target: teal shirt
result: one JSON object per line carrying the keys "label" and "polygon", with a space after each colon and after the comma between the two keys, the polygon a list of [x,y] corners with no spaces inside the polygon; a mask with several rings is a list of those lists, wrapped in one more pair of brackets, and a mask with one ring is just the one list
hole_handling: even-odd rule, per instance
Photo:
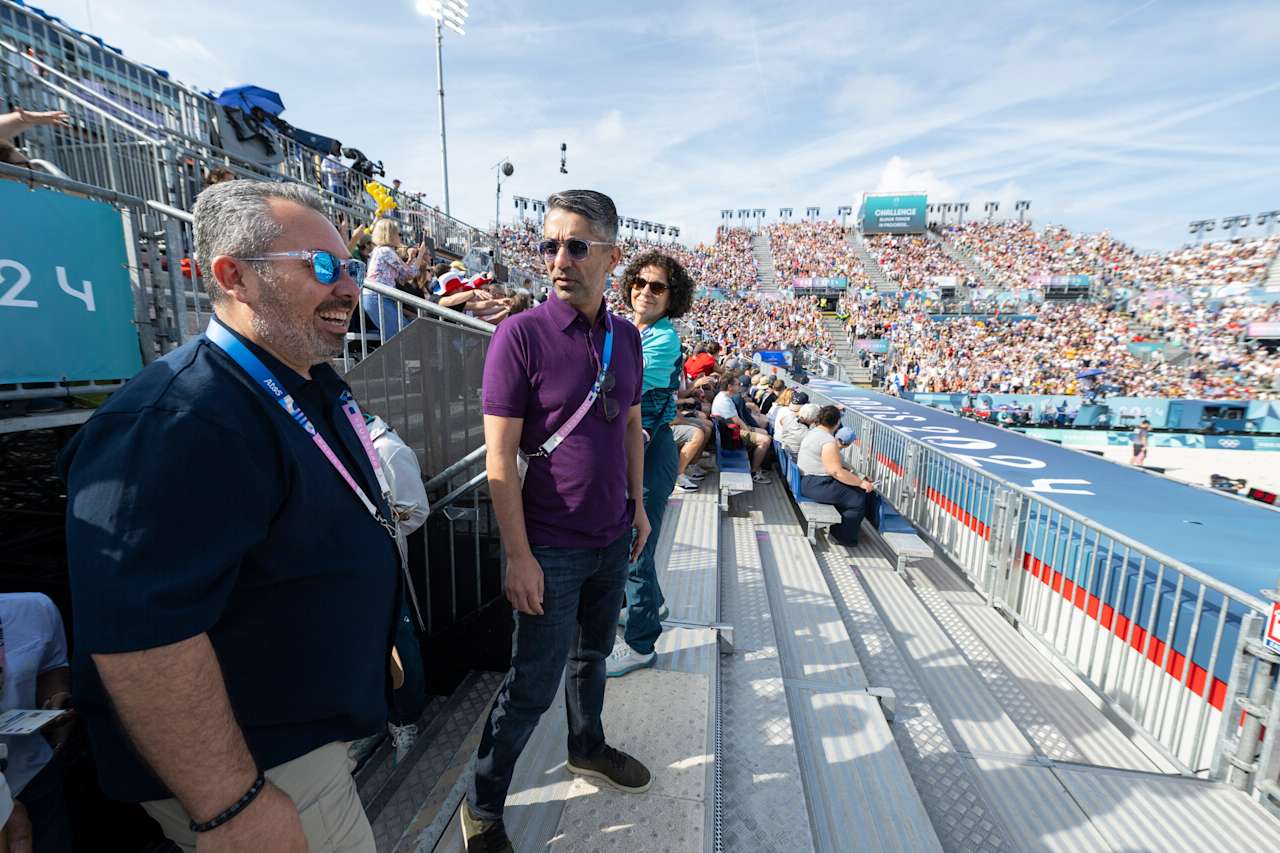
{"label": "teal shirt", "polygon": [[648,328],[641,331],[643,362],[643,376],[641,405],[642,423],[644,428],[651,431],[659,425],[670,422],[676,415],[674,393],[679,387],[679,376],[681,365],[681,348],[679,336],[668,318],[664,317]]}

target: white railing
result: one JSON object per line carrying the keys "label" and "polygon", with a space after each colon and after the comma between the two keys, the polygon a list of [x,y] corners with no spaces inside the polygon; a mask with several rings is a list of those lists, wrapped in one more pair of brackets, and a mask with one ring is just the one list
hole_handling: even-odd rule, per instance
{"label": "white railing", "polygon": [[[1239,725],[1243,709],[1246,720],[1276,717],[1275,671],[1258,642],[1267,602],[1027,489],[975,467],[956,455],[962,448],[943,449],[927,435],[907,434],[893,424],[907,414],[889,400],[866,396],[849,405],[843,419],[859,435],[863,472],[879,483],[882,496],[938,548],[992,605],[1007,613],[1022,631],[1092,688],[1112,712],[1144,735],[1144,740],[1178,772],[1220,778],[1247,779],[1255,791],[1265,790],[1280,770],[1280,756],[1273,743],[1264,743],[1264,752],[1278,756],[1268,763],[1255,761],[1260,733]],[[1248,696],[1258,691],[1271,706],[1250,708]],[[1238,752],[1246,757],[1234,762],[1225,758]]]}

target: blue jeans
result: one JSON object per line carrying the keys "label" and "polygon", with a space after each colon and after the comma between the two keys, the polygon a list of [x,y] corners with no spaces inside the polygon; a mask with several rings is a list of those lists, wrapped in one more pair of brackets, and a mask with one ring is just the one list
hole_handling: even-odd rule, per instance
{"label": "blue jeans", "polygon": [[512,664],[487,719],[478,752],[475,775],[467,797],[473,812],[482,819],[501,819],[515,764],[541,716],[550,707],[562,674],[568,664],[565,688],[569,756],[581,758],[592,757],[606,744],[601,720],[606,680],[605,659],[612,650],[626,577],[631,537],[630,531],[606,547],[573,549],[535,546],[531,549],[544,574],[543,616],[531,616],[516,611],[512,647]]}
{"label": "blue jeans", "polygon": [[384,343],[408,325],[410,320],[404,316],[400,306],[395,300],[369,290],[362,292],[361,301],[366,317],[367,327],[378,330]]}
{"label": "blue jeans", "polygon": [[654,431],[644,453],[644,506],[651,528],[651,533],[638,561],[629,565],[626,593],[628,611],[625,640],[633,650],[646,655],[654,651],[655,644],[662,630],[658,612],[665,600],[658,581],[654,557],[668,500],[674,488],[678,463],[678,453],[670,426],[663,424]]}

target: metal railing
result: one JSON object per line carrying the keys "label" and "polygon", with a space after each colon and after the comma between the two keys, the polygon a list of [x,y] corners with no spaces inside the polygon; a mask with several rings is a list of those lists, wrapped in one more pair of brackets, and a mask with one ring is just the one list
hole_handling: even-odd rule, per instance
{"label": "metal railing", "polygon": [[[955,435],[908,434],[895,425],[906,413],[891,402],[866,395],[847,407],[843,420],[859,435],[862,471],[880,484],[880,493],[951,561],[986,599],[1014,619],[1018,627],[1093,689],[1112,713],[1136,729],[1173,770],[1224,779],[1229,768],[1249,764],[1249,783],[1256,792],[1275,785],[1280,759],[1273,743],[1262,743],[1270,761],[1255,761],[1260,733],[1240,724],[1242,709],[1247,720],[1278,716],[1274,667],[1258,652],[1264,601],[1036,493],[995,476],[966,461],[966,437]],[[1264,707],[1248,710],[1249,695],[1261,696]],[[1231,764],[1223,756],[1239,752],[1249,757]]]}
{"label": "metal railing", "polygon": [[[294,181],[307,184],[322,196],[332,220],[349,228],[371,219],[375,204],[362,190],[367,177],[348,169],[343,193],[333,193],[320,180],[316,163],[319,153],[267,128],[263,131],[282,155],[274,165],[248,160],[168,123],[161,123],[43,61],[25,54],[16,46],[0,40],[0,92],[8,102],[36,110],[60,109],[71,114],[71,127],[40,127],[25,131],[21,141],[32,157],[48,160],[76,180],[190,210],[204,183],[204,177],[212,168],[226,168],[239,178]],[[461,257],[475,247],[492,253],[496,245],[493,235],[453,218],[405,193],[399,194],[397,214],[409,241],[431,238],[437,250]],[[205,110],[195,128],[217,127],[217,103],[202,97],[185,104],[184,111]],[[193,122],[178,123],[189,128]]]}
{"label": "metal railing", "polygon": [[414,556],[411,571],[423,593],[422,609],[429,635],[458,623],[501,595],[501,560],[497,526],[486,491],[485,452],[480,395],[484,360],[494,326],[380,284],[364,283],[356,332],[349,333],[343,359],[347,380],[363,407],[382,416],[417,454],[431,500],[431,512],[423,534],[424,548]]}

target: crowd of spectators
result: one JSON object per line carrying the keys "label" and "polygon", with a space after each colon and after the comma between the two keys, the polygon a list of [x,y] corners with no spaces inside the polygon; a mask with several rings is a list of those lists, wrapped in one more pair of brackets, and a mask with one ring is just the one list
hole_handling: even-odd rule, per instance
{"label": "crowd of spectators", "polygon": [[[699,288],[715,289],[730,295],[744,294],[755,288],[759,272],[752,251],[751,231],[743,228],[719,228],[712,244],[699,244],[691,248],[673,241],[661,242],[648,240],[631,235],[622,239],[623,263],[641,252],[656,248],[673,256],[683,265]],[[543,237],[540,225],[533,219],[500,228],[502,259],[508,266],[529,271],[541,271],[544,267],[543,260],[537,255],[536,246]]]}
{"label": "crowd of spectators", "polygon": [[[1080,274],[1098,276],[1103,283],[1145,290],[1176,290],[1194,287],[1257,283],[1280,250],[1280,235],[1254,236],[1191,245],[1165,253],[1141,254],[1105,231],[1097,234],[1077,234],[1061,226],[1048,226],[1038,233],[1030,224],[1010,221],[981,221],[943,227],[942,235],[984,269],[999,286],[1016,290],[1037,284],[1039,277]],[[927,275],[921,262],[907,258],[905,268]],[[869,238],[869,244],[882,238]]]}
{"label": "crowd of spectators", "polygon": [[[1130,351],[1127,344],[1143,337],[1135,332],[1136,318],[1115,308],[1096,304],[1049,303],[1030,307],[1016,320],[958,318],[937,322],[923,312],[881,307],[868,314],[874,321],[851,317],[853,323],[865,323],[872,333],[878,326],[889,340],[893,357],[885,382],[896,391],[1052,394],[1085,394],[1100,388],[1113,395],[1175,397],[1202,399],[1273,397],[1280,393],[1280,353],[1239,342],[1240,329],[1248,322],[1280,316],[1276,306],[1242,306],[1211,314],[1208,309],[1167,307],[1153,318],[1162,334],[1183,344],[1191,358],[1176,362],[1157,354],[1146,359]],[[1092,369],[1104,371],[1092,383],[1078,377]]]}
{"label": "crowd of spectators", "polygon": [[699,336],[717,341],[730,351],[751,354],[759,350],[783,350],[800,346],[828,358],[833,354],[831,336],[822,325],[822,315],[813,298],[781,299],[766,299],[752,294],[736,300],[696,299],[686,320]]}
{"label": "crowd of spectators", "polygon": [[931,286],[930,279],[935,276],[954,277],[957,285],[975,286],[979,283],[976,278],[965,266],[946,254],[939,243],[924,236],[906,235],[873,235],[864,239],[867,248],[889,278],[903,290],[921,289]]}
{"label": "crowd of spectators", "polygon": [[868,280],[854,245],[849,241],[846,227],[834,222],[807,221],[778,223],[767,227],[775,272],[780,286],[785,286],[798,277],[847,277],[853,287],[867,286]]}

